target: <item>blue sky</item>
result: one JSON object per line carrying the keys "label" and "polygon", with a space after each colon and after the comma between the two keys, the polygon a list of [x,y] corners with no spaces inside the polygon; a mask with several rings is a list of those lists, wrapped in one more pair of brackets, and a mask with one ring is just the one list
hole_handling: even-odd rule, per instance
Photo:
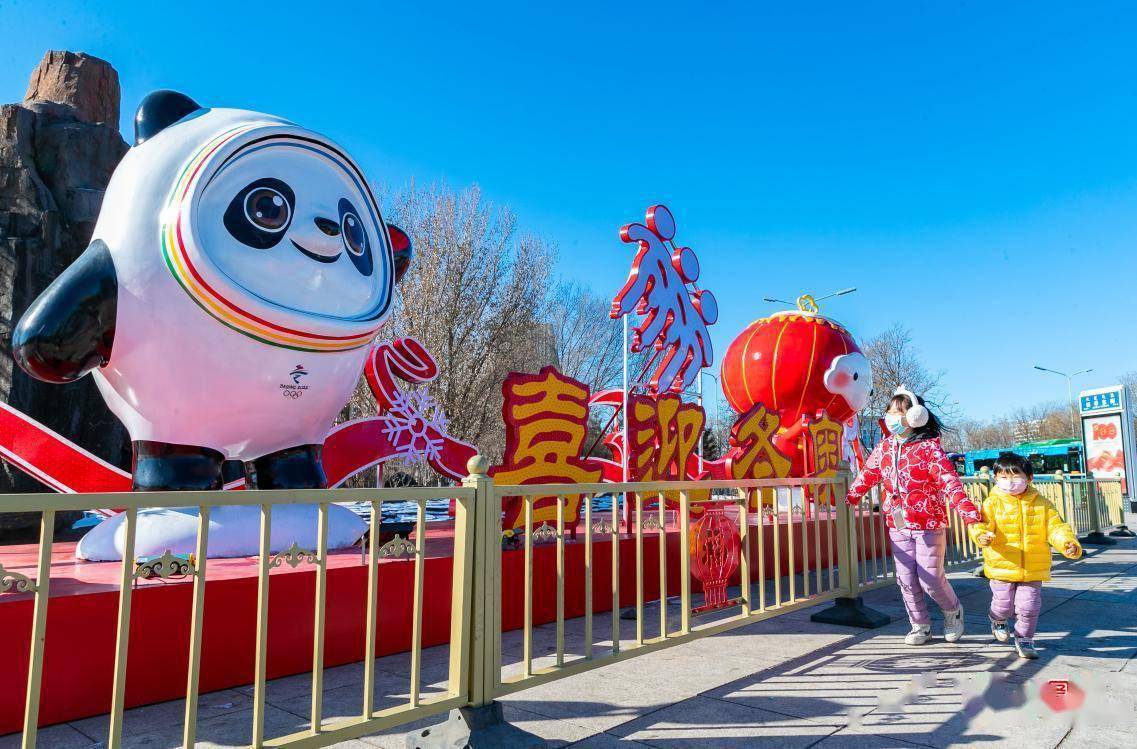
{"label": "blue sky", "polygon": [[571,15],[532,2],[519,5],[392,3],[351,6],[340,3],[196,3],[192,12],[165,5],[0,1],[0,101],[20,100],[31,70],[46,48],[82,50],[113,62],[122,80],[125,125],[141,97],[154,88],[181,89],[205,105],[236,106],[279,114],[327,134],[348,148],[376,182],[392,186],[444,180],[457,188],[477,182],[490,200],[513,207],[523,228],[555,239],[561,248],[560,274],[613,294],[623,282],[632,255],[616,231],[654,202],[666,202],[678,218],[678,238],[700,254],[704,285],[718,297],[722,317],[713,330],[718,354],[749,321],[775,309],[760,299],[857,286],[857,294],[829,302],[823,309],[865,337],[901,321],[969,416],[982,418],[1064,395],[1064,380],[1032,370],[1035,363],[1061,370],[1096,369],[1075,384],[1098,387],[1137,367],[1135,352],[1137,260],[1137,5],[1121,3],[913,3],[797,4],[757,9],[751,4],[573,6]]}

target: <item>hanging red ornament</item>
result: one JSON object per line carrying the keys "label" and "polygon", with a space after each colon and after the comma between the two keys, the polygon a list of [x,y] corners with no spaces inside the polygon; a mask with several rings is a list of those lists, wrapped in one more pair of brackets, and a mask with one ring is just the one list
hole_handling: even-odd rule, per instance
{"label": "hanging red ornament", "polygon": [[737,524],[728,519],[725,513],[726,502],[705,503],[706,513],[692,526],[690,538],[691,572],[702,583],[704,594],[704,604],[692,610],[696,614],[726,607],[737,603],[727,599],[728,582],[739,566],[741,545]]}

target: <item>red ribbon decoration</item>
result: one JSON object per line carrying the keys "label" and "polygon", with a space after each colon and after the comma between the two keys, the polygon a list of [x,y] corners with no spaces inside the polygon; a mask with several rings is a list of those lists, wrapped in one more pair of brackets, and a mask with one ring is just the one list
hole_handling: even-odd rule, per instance
{"label": "red ribbon decoration", "polygon": [[[393,458],[400,457],[401,453],[384,432],[385,420],[381,415],[349,421],[334,428],[325,440],[323,451],[323,462],[329,487],[338,486],[355,474]],[[381,412],[396,408],[401,392],[396,382],[396,377],[412,384],[425,384],[435,379],[439,372],[437,362],[423,345],[414,338],[402,338],[390,343],[379,344],[372,352],[364,372],[370,388],[378,403]],[[459,482],[468,475],[467,462],[478,453],[476,447],[456,439],[440,430],[426,426],[423,431],[430,438],[441,442],[437,457],[427,456],[427,463],[440,475]]]}

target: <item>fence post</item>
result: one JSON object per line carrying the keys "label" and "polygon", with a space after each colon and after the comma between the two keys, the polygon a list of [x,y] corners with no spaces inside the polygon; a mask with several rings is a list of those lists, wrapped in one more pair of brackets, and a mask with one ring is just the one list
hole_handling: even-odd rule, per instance
{"label": "fence post", "polygon": [[1100,493],[1097,484],[1097,480],[1090,476],[1086,480],[1086,495],[1091,531],[1079,541],[1084,546],[1088,545],[1099,546],[1112,546],[1117,544],[1116,540],[1108,537],[1102,531],[1099,503]]}
{"label": "fence post", "polygon": [[[982,504],[986,501],[989,496],[992,485],[992,477],[987,466],[983,466],[977,477],[983,482],[983,486],[980,490],[981,497],[978,502],[974,502],[982,515]],[[982,554],[982,550],[978,549],[979,558],[977,567],[972,572],[972,576],[980,578],[986,578],[985,569],[985,559]],[[964,528],[964,534],[967,535],[966,525]]]}
{"label": "fence post", "polygon": [[834,487],[836,515],[837,559],[840,590],[843,594],[834,600],[833,605],[811,615],[810,621],[866,628],[875,628],[887,625],[891,620],[890,616],[866,606],[859,594],[859,581],[856,518],[853,508],[845,501],[850,475],[846,465],[838,476],[842,482]]}
{"label": "fence post", "polygon": [[1136,533],[1129,529],[1125,521],[1125,505],[1123,492],[1121,490],[1121,481],[1118,480],[1116,486],[1117,491],[1115,496],[1111,489],[1111,497],[1116,496],[1116,519],[1116,529],[1107,534],[1112,537],[1126,537],[1128,538],[1137,537]]}
{"label": "fence post", "polygon": [[451,711],[445,721],[433,726],[408,733],[405,742],[408,749],[449,749],[453,747],[501,747],[505,749],[545,749],[547,741],[505,721],[501,703],[494,699],[500,676],[501,570],[501,498],[496,496],[493,479],[488,475],[489,461],[477,454],[467,462],[469,476],[463,480],[463,487],[475,489],[474,510],[474,542],[471,611],[451,611],[452,617],[464,617],[470,626],[468,676],[469,705]]}

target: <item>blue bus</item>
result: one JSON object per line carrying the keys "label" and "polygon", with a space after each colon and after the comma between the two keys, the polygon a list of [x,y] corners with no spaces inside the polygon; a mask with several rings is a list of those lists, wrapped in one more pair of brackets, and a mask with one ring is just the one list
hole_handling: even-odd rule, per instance
{"label": "blue bus", "polygon": [[1082,442],[1076,439],[1057,439],[1045,441],[1027,442],[1013,446],[951,454],[956,470],[963,475],[974,475],[983,467],[990,468],[1001,453],[1012,452],[1030,459],[1036,475],[1051,474],[1060,469],[1067,474],[1080,475],[1083,471]]}

